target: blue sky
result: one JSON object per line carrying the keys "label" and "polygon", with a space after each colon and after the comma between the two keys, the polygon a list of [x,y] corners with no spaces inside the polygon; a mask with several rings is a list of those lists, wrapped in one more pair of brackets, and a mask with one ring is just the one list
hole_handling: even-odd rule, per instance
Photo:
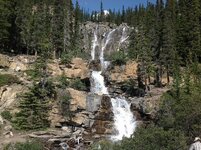
{"label": "blue sky", "polygon": [[[146,1],[153,2],[153,3],[157,0],[102,0],[104,9],[112,9],[112,11],[115,7],[115,10],[119,10],[120,9],[121,11],[123,4],[125,7],[125,8],[129,7],[133,7],[140,4],[145,4],[148,2]],[[101,0],[78,0],[79,4],[80,4],[81,8],[85,8],[85,10],[88,10],[88,8],[90,12],[93,10],[100,10],[100,4]],[[74,4],[76,0],[73,0]]]}

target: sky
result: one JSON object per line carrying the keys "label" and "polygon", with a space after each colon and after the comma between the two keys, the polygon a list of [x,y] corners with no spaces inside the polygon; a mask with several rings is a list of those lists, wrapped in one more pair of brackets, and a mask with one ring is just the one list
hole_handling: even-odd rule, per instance
{"label": "sky", "polygon": [[[130,7],[136,7],[134,6],[141,4],[145,4],[146,6],[147,1],[154,3],[157,0],[102,0],[103,4],[103,8],[106,10],[110,9],[114,10],[112,9],[118,10],[120,9],[121,10],[123,6],[123,4],[125,8]],[[96,10],[98,11],[100,10],[100,6],[101,0],[78,0],[79,3],[81,8],[85,8],[85,10],[89,10],[91,12],[92,10]],[[76,0],[73,0],[73,2],[74,4]]]}

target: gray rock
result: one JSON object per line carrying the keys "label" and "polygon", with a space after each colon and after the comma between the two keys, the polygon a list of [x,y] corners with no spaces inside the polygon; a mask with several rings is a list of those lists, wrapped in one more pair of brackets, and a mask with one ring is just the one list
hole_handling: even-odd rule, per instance
{"label": "gray rock", "polygon": [[86,110],[90,112],[93,112],[98,111],[99,107],[100,107],[101,103],[102,96],[95,94],[90,93],[89,95],[88,93],[87,100],[87,105]]}

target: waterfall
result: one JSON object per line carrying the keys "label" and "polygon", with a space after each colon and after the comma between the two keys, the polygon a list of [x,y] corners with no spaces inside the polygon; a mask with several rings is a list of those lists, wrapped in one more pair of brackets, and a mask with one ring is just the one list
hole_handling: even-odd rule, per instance
{"label": "waterfall", "polygon": [[118,132],[119,133],[111,138],[114,140],[121,140],[124,136],[126,137],[130,137],[133,133],[135,129],[136,125],[136,123],[133,115],[130,109],[130,105],[123,96],[122,98],[116,97],[118,98],[113,98],[111,99],[113,108],[114,118],[114,123],[116,128]]}
{"label": "waterfall", "polygon": [[[134,117],[130,109],[130,105],[126,100],[124,97],[119,97],[115,98],[111,98],[112,108],[114,115],[114,123],[115,131],[117,131],[117,134],[112,136],[111,139],[117,141],[115,140],[120,140],[124,137],[130,137],[134,131],[136,126]],[[96,47],[99,47],[100,52],[99,57],[102,69],[101,70],[101,71],[94,71],[93,69],[91,76],[92,80],[91,87],[91,92],[100,95],[106,94],[106,95],[110,96],[106,86],[105,85],[104,81],[104,77],[102,76],[102,70],[107,68],[109,64],[109,62],[104,60],[104,52],[107,48],[108,45],[112,42],[115,35],[114,32],[115,34],[116,29],[114,29],[107,34],[103,34],[106,35],[105,38],[100,41],[98,38],[98,28],[97,26],[94,32],[94,38],[91,52],[92,60],[95,60],[96,52]],[[123,28],[122,31],[122,35],[119,41],[120,44],[127,40],[128,36],[126,35],[125,28]]]}

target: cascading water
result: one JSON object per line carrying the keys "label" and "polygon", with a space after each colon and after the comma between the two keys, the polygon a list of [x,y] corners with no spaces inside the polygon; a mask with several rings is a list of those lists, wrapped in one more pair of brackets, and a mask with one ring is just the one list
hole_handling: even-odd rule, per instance
{"label": "cascading water", "polygon": [[114,122],[115,126],[118,131],[118,133],[117,135],[112,137],[113,140],[121,140],[124,136],[126,137],[130,137],[133,133],[135,129],[136,125],[136,123],[133,115],[130,109],[130,105],[126,100],[124,97],[119,98],[118,96],[117,98],[113,98],[111,99],[113,108],[114,118]]}
{"label": "cascading water", "polygon": [[[122,98],[119,97],[115,98],[111,98],[112,108],[114,115],[114,123],[117,134],[111,137],[112,140],[121,140],[124,136],[126,137],[130,137],[134,131],[136,126],[134,117],[131,111],[130,110],[130,105],[126,100],[125,98],[121,97]],[[91,77],[93,82],[91,85],[91,92],[96,94],[101,95],[105,94],[109,96],[109,93],[106,86],[105,87],[104,78],[102,75],[102,70],[107,68],[108,62],[104,60],[104,52],[108,45],[114,37],[113,37],[116,30],[117,29],[115,29],[111,31],[107,34],[106,39],[103,39],[101,43],[99,43],[98,38],[98,26],[94,32],[94,38],[91,52],[92,60],[96,60],[95,59],[96,48],[99,47],[100,53],[99,58],[101,63],[101,67],[102,67],[101,71],[92,71]],[[125,28],[123,28],[122,32],[122,36],[119,40],[119,44],[125,41],[128,37],[125,33]]]}

